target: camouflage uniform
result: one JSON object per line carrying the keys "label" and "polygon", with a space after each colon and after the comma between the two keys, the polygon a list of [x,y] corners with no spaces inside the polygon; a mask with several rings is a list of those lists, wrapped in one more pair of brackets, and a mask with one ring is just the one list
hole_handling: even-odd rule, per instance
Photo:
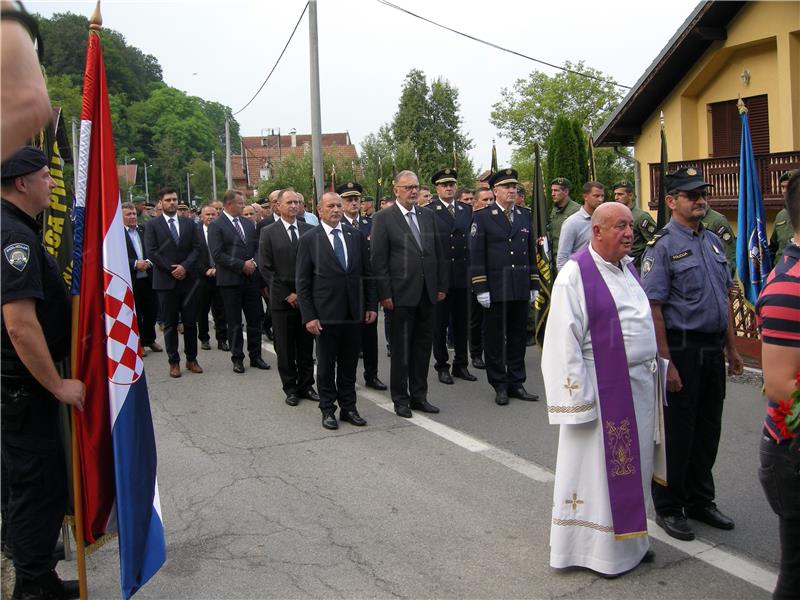
{"label": "camouflage uniform", "polygon": [[634,222],[633,229],[634,237],[630,255],[634,260],[634,264],[638,271],[641,269],[641,260],[647,244],[653,237],[656,231],[656,222],[650,214],[650,213],[635,206],[631,210]]}
{"label": "camouflage uniform", "polygon": [[794,234],[793,228],[789,219],[789,215],[787,209],[783,208],[776,216],[769,246],[773,259],[773,266],[778,264],[782,256],[788,242],[793,238]]}
{"label": "camouflage uniform", "polygon": [[736,237],[733,232],[730,224],[725,216],[710,207],[702,221],[703,226],[708,230],[714,233],[723,242],[725,253],[731,273],[735,273],[736,269]]}

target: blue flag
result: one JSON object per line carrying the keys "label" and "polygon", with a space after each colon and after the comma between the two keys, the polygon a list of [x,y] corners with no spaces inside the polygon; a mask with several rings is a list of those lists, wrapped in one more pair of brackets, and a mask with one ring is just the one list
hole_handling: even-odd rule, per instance
{"label": "blue flag", "polygon": [[741,123],[741,132],[738,213],[738,235],[736,251],[738,276],[746,301],[751,307],[755,304],[771,270],[771,262],[765,224],[765,213],[756,164],[754,156],[747,115],[747,110],[740,99],[739,108]]}

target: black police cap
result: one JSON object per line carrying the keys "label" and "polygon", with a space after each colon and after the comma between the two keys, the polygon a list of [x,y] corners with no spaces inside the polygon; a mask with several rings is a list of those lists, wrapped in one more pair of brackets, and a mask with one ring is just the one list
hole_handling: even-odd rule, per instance
{"label": "black police cap", "polygon": [[4,180],[22,176],[35,172],[48,165],[47,156],[40,150],[32,146],[24,146],[18,150],[4,161],[0,166],[0,177]]}
{"label": "black police cap", "polygon": [[518,183],[518,174],[516,170],[508,168],[509,169],[500,169],[489,178],[488,182],[491,187],[513,183],[514,184]]}
{"label": "black police cap", "polygon": [[668,191],[674,190],[679,191],[691,191],[703,187],[715,187],[703,179],[702,172],[692,167],[687,167],[671,173],[668,173],[665,178],[665,186]]}
{"label": "black police cap", "polygon": [[336,187],[336,192],[339,196],[343,198],[357,195],[361,195],[363,191],[363,187],[357,182],[347,182],[340,185]]}
{"label": "black police cap", "polygon": [[452,168],[445,168],[437,171],[432,175],[431,179],[432,185],[437,185],[450,182],[457,183],[457,171]]}

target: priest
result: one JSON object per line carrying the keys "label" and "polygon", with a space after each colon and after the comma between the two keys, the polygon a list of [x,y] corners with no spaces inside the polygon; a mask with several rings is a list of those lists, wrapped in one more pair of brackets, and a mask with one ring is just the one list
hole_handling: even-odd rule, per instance
{"label": "priest", "polygon": [[591,217],[591,245],[574,254],[559,273],[554,285],[541,362],[550,423],[560,425],[552,514],[550,563],[553,568],[583,567],[607,576],[616,576],[654,559],[648,542],[645,498],[649,498],[655,447],[661,447],[657,347],[649,303],[629,256],[633,239],[633,218],[630,210],[619,202],[601,204]]}

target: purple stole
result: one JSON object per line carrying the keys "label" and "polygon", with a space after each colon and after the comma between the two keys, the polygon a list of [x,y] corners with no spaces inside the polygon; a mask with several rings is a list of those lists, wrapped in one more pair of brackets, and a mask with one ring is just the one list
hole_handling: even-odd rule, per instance
{"label": "purple stole", "polygon": [[[584,289],[598,389],[598,397],[604,442],[606,470],[615,539],[626,539],[647,535],[646,512],[641,472],[639,440],[626,353],[617,308],[613,297],[587,247],[571,256],[579,266]],[[638,275],[629,262],[628,267],[638,280]]]}

